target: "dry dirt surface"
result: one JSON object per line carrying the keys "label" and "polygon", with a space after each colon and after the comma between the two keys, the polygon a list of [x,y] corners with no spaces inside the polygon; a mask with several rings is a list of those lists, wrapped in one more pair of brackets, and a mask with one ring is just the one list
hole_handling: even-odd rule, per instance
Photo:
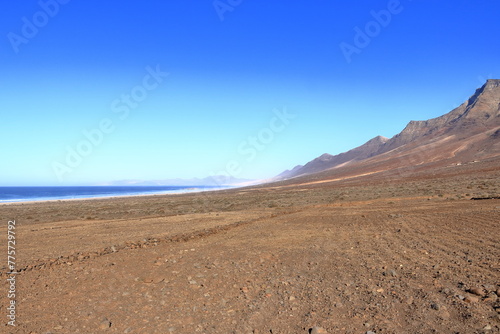
{"label": "dry dirt surface", "polygon": [[6,245],[7,221],[16,219],[17,269],[22,272],[16,276],[16,327],[7,325],[7,267],[0,262],[4,291],[0,293],[1,333],[331,333],[500,333],[500,199],[471,200],[472,197],[494,197],[499,188],[499,168],[489,168],[487,172],[471,173],[470,167],[459,167],[448,177],[436,177],[358,182],[352,180],[291,187],[248,188],[202,194],[8,205],[0,206],[1,244]]}

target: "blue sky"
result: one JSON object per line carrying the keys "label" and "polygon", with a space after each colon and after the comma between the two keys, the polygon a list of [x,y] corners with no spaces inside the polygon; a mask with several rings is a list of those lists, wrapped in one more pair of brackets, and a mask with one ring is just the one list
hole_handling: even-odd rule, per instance
{"label": "blue sky", "polygon": [[348,1],[170,0],[113,2],[68,0],[25,1],[4,3],[0,16],[0,125],[2,162],[0,166],[0,185],[66,185],[99,184],[114,180],[206,177],[212,174],[229,173],[241,178],[267,178],[326,153],[336,154],[362,144],[376,135],[390,137],[402,130],[408,121],[428,119],[446,113],[469,97],[487,78],[500,78],[500,28],[498,24],[499,2],[495,0],[428,1],[424,0]]}

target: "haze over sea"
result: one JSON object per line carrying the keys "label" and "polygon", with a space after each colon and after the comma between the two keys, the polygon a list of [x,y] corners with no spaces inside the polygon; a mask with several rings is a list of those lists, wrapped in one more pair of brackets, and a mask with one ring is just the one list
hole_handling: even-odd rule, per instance
{"label": "haze over sea", "polygon": [[56,200],[80,199],[87,198],[101,198],[110,197],[165,194],[170,194],[212,190],[225,188],[227,187],[207,186],[67,186],[61,187],[45,186],[43,187],[0,187],[0,203],[21,202]]}

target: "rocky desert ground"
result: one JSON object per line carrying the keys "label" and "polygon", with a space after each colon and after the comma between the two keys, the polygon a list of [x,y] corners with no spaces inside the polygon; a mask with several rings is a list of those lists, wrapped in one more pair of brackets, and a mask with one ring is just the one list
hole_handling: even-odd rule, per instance
{"label": "rocky desert ground", "polygon": [[16,304],[16,327],[7,324],[8,288],[6,255],[0,266],[3,281],[1,297],[2,333],[296,333],[500,333],[500,200],[494,198],[500,195],[500,163],[494,161],[440,167],[426,173],[369,175],[294,184],[289,182],[209,193],[1,205],[0,210],[2,246],[7,253],[7,222],[16,221]]}

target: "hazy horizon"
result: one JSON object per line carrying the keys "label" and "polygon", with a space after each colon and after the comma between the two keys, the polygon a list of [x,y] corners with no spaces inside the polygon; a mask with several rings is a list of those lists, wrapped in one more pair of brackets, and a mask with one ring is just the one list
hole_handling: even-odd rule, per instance
{"label": "hazy horizon", "polygon": [[467,0],[451,3],[403,0],[333,3],[321,1],[285,3],[245,1],[206,1],[195,5],[181,1],[127,2],[127,6],[93,1],[41,0],[10,3],[0,15],[0,61],[2,98],[0,102],[3,162],[0,166],[0,186],[63,186],[95,184],[127,179],[149,180],[202,178],[223,174],[243,179],[265,179],[309,161],[324,153],[337,154],[358,146],[378,135],[391,137],[401,131],[410,120],[425,120],[445,114],[463,102],[489,78],[500,78],[497,14],[500,10],[500,3],[491,0],[479,3]]}

